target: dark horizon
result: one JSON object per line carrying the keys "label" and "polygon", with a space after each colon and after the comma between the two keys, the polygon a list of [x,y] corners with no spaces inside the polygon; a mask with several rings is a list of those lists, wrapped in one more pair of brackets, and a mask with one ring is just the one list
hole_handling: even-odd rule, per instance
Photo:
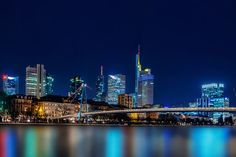
{"label": "dark horizon", "polygon": [[54,90],[56,95],[67,95],[69,88],[69,79],[76,75],[82,76],[88,83],[92,90],[88,90],[88,95],[91,99],[95,94],[95,85],[97,76],[99,73],[101,64],[104,68],[104,75],[121,73],[126,75],[127,81],[127,92],[134,92],[135,64],[135,55],[137,52],[138,43],[141,45],[141,60],[143,68],[147,67],[152,69],[152,73],[155,77],[154,100],[155,103],[161,103],[166,105],[194,101],[201,96],[201,85],[205,83],[217,82],[224,83],[226,87],[225,92],[225,96],[230,97],[231,105],[236,106],[236,97],[233,91],[236,87],[236,72],[235,68],[236,48],[236,19],[236,3],[233,1],[224,2],[217,0],[213,2],[200,0],[196,2],[191,2],[186,0],[179,2],[173,0],[158,2],[146,2],[139,0],[134,2],[121,1],[117,2],[103,1],[83,2],[62,2],[54,1],[32,2],[6,1],[0,2],[1,9],[0,14],[1,19],[0,24],[0,49],[1,55],[0,74],[5,73],[11,75],[15,75],[20,77],[20,92],[24,94],[25,82],[25,68],[29,65],[44,64],[47,71],[54,76],[55,80]]}

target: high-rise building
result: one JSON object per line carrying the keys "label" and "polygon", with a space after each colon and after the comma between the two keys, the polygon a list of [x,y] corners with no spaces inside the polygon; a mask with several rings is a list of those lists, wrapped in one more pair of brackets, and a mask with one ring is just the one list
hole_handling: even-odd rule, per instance
{"label": "high-rise building", "polygon": [[52,95],[53,93],[53,87],[54,79],[50,74],[46,74],[46,82],[45,91],[45,95]]}
{"label": "high-rise building", "polygon": [[118,104],[118,95],[123,94],[126,92],[126,77],[125,75],[117,74],[115,75],[109,75],[108,78],[108,100],[107,100],[109,104]]}
{"label": "high-rise building", "polygon": [[134,102],[134,106],[135,108],[138,107],[138,99],[139,87],[138,89],[139,85],[139,80],[140,74],[142,70],[142,66],[140,60],[140,45],[138,45],[138,54],[136,54],[136,62],[135,77],[135,93]]}
{"label": "high-rise building", "polygon": [[142,107],[146,105],[152,105],[153,103],[153,99],[154,83],[154,77],[151,73],[151,70],[149,69],[145,69],[145,70],[141,72],[139,79],[138,86],[138,107]]}
{"label": "high-rise building", "polygon": [[38,65],[35,67],[28,66],[26,69],[26,95],[28,95],[35,96],[39,98],[46,95],[45,89],[46,85],[46,70],[44,69],[44,65],[40,64],[36,64]]}
{"label": "high-rise building", "polygon": [[82,95],[82,91],[78,91],[78,90],[84,82],[80,76],[76,76],[70,79],[70,89],[69,96],[72,96],[76,94],[76,99],[79,100],[80,100]]}
{"label": "high-rise building", "polygon": [[8,95],[12,95],[19,94],[19,77],[12,77],[7,75],[3,75],[2,77],[3,83],[3,91]]}
{"label": "high-rise building", "polygon": [[103,66],[101,66],[101,72],[99,76],[97,77],[96,88],[96,95],[94,99],[95,101],[104,102],[106,98],[105,89],[105,83],[103,71]]}
{"label": "high-rise building", "polygon": [[140,49],[140,45],[138,45],[138,53],[136,56],[136,65],[135,82],[135,91],[134,102],[134,106],[135,108],[140,107],[142,107],[147,104],[153,104],[154,86],[154,77],[151,73],[151,69],[146,68],[145,70],[142,70],[142,67],[140,59],[140,54],[141,50]]}
{"label": "high-rise building", "polygon": [[223,97],[224,91],[224,84],[220,83],[212,83],[210,84],[206,84],[202,85],[202,97],[215,98]]}
{"label": "high-rise building", "polygon": [[[200,107],[213,107],[217,108],[222,107],[229,107],[229,98],[225,97],[224,96],[224,84],[220,83],[212,83],[210,84],[206,84],[202,85],[202,96],[201,98],[197,100],[199,108]],[[216,120],[222,115],[224,116],[229,114],[227,113],[213,112],[215,113],[202,113],[200,114],[207,115],[215,120]]]}

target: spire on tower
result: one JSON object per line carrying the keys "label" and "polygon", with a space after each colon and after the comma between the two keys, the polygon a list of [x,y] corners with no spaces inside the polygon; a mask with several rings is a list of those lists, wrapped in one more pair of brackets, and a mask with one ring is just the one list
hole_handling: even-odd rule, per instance
{"label": "spire on tower", "polygon": [[101,76],[103,76],[103,66],[101,64]]}
{"label": "spire on tower", "polygon": [[138,44],[138,55],[140,55],[140,44]]}
{"label": "spire on tower", "polygon": [[140,54],[141,53],[140,44],[138,44],[138,59],[137,57],[138,61],[138,66],[140,71],[141,71],[141,67]]}

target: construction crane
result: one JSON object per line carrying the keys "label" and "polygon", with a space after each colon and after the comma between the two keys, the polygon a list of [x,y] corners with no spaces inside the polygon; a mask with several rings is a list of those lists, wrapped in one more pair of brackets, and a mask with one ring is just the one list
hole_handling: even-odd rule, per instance
{"label": "construction crane", "polygon": [[86,88],[88,87],[86,83],[82,83],[78,89],[73,93],[72,93],[68,99],[69,101],[72,97],[71,103],[75,102],[76,98],[79,96],[81,97],[79,98],[80,104],[80,108],[78,114],[78,121],[80,121],[82,109],[83,107],[83,103],[85,103],[86,107],[86,112],[88,112],[87,96]]}

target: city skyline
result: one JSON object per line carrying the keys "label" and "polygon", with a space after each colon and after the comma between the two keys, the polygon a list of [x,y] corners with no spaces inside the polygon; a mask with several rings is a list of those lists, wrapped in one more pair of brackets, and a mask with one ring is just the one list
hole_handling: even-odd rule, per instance
{"label": "city skyline", "polygon": [[[152,82],[155,82],[153,77],[155,76],[151,75],[151,69],[145,68],[143,71],[142,69],[140,61],[141,60],[140,53],[140,45],[138,45],[138,52],[136,56],[136,69],[139,69],[140,75],[141,77],[144,74],[145,79],[147,77],[145,76],[146,74],[150,75],[151,80],[152,80],[151,84],[155,84]],[[101,66],[100,73],[100,74],[98,77],[98,78],[102,76],[105,84],[102,86],[106,87],[105,86],[108,88],[105,88],[106,97],[108,97],[109,83],[109,77],[114,75],[110,75],[104,76],[104,73],[103,66]],[[53,86],[54,78],[49,74],[45,72],[45,81],[49,79],[51,81],[52,81],[50,86],[50,90],[53,91],[52,86]],[[117,102],[118,100],[118,95],[121,94],[129,93],[129,92],[126,91],[127,89],[127,85],[125,82],[125,91],[126,92],[118,93],[117,98]],[[194,99],[190,101],[187,101],[183,100],[182,102],[186,103],[186,105],[188,105],[187,103],[190,103],[195,101]],[[208,83],[212,83],[208,85],[215,85],[216,87],[217,83],[215,82],[210,82]],[[35,67],[27,66],[26,69],[26,76],[27,74],[27,69],[29,68],[33,68]],[[71,84],[70,87],[66,87],[64,88],[68,88],[69,94],[71,90]],[[5,77],[8,75],[4,74],[2,76],[2,82],[4,79],[4,75]],[[27,79],[25,77],[25,87],[26,88],[27,83]],[[202,90],[204,86],[209,86],[206,84],[201,85]],[[42,64],[37,64],[37,67],[42,65],[44,68],[44,65]],[[219,85],[224,87],[226,85],[219,83]],[[133,94],[135,100],[135,93],[131,92],[130,93],[131,94]],[[147,103],[150,104],[158,104],[155,102],[151,103]],[[136,79],[132,82],[136,84]],[[96,96],[96,92],[95,95],[90,98],[91,99]],[[61,95],[64,96],[68,95],[68,93],[67,92],[65,95]],[[170,104],[170,105],[174,105],[178,103],[172,103],[174,104]],[[116,74],[113,76],[118,75],[122,75],[120,74]],[[136,88],[134,88],[134,92],[136,91]],[[17,79],[19,79],[18,75],[17,77],[16,75]],[[195,94],[195,100],[197,96]],[[135,103],[134,101],[134,106],[136,106]],[[98,81],[97,83],[96,81],[96,87],[97,85]],[[58,95],[53,93],[52,93],[54,95]],[[150,77],[148,76],[147,76],[148,79]],[[49,94],[44,94],[47,95],[51,95]],[[126,79],[126,75],[124,75],[125,77]],[[77,76],[81,78],[83,77]],[[167,105],[169,104],[165,104],[163,105]],[[141,78],[137,77],[142,80]],[[109,100],[106,101],[109,102]],[[182,105],[181,102],[180,105]],[[106,78],[106,82],[105,80]],[[152,90],[154,90],[153,88]],[[19,93],[18,91],[17,93]],[[71,83],[71,80],[70,81]]]}
{"label": "city skyline", "polygon": [[185,157],[217,157],[236,156],[236,93],[236,0],[230,0],[193,0],[166,0],[147,1],[143,0],[128,1],[124,0],[91,0],[61,1],[56,0],[32,1],[6,0],[0,2],[0,126],[0,157],[16,156],[33,157],[49,156],[116,157],[140,157],[144,156]]}
{"label": "city skyline", "polygon": [[[104,75],[122,73],[127,76],[127,93],[133,92],[135,75],[135,55],[137,52],[137,45],[140,44],[142,53],[142,61],[145,67],[150,67],[155,78],[155,82],[154,103],[168,104],[179,103],[186,101],[192,101],[199,96],[199,92],[202,84],[213,82],[221,82],[225,84],[226,94],[235,105],[235,97],[233,91],[236,86],[236,71],[234,70],[236,54],[235,39],[236,34],[235,27],[236,27],[234,9],[230,3],[217,1],[210,3],[203,1],[201,3],[202,8],[199,8],[198,3],[191,4],[187,1],[179,2],[174,1],[168,2],[157,1],[148,3],[139,0],[134,3],[121,1],[116,3],[96,2],[94,6],[90,6],[89,2],[73,2],[69,3],[61,2],[48,2],[40,5],[36,2],[29,3],[25,2],[20,3],[16,1],[11,3],[6,1],[2,2],[6,9],[2,9],[0,28],[1,33],[0,40],[1,64],[0,69],[0,73],[6,73],[13,76],[19,76],[20,84],[24,84],[25,73],[23,69],[29,65],[34,65],[38,63],[44,64],[47,69],[55,78],[55,94],[60,95],[67,95],[70,76],[82,75],[93,89],[87,92],[90,99],[95,95],[97,70],[102,64],[104,67]],[[24,93],[24,87],[20,85],[20,93]]]}

